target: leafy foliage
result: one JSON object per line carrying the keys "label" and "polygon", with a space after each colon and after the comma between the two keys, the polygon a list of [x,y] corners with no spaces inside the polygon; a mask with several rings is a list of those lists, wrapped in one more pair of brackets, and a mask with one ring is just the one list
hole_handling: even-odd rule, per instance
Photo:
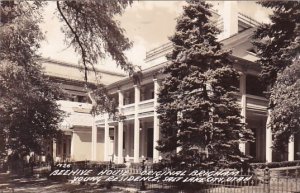
{"label": "leafy foliage", "polygon": [[42,146],[46,140],[57,138],[60,133],[58,129],[63,114],[55,100],[62,97],[62,93],[58,86],[50,82],[44,75],[41,70],[41,65],[36,62],[38,57],[36,53],[40,46],[39,42],[44,38],[40,30],[38,24],[41,19],[40,15],[36,10],[40,8],[41,3],[19,3],[1,2],[0,8],[2,19],[1,18],[0,57],[0,129],[0,134],[5,137],[1,139],[4,147],[1,151],[5,151],[9,148],[14,154],[24,155],[32,151],[39,153],[43,151]]}
{"label": "leafy foliage", "polygon": [[[221,49],[222,44],[217,41],[216,36],[220,31],[208,20],[211,15],[209,9],[210,5],[203,2],[195,2],[191,1],[184,9],[183,15],[178,19],[175,34],[170,38],[174,47],[172,52],[167,56],[170,63],[163,72],[167,77],[163,80],[158,100],[159,104],[158,110],[162,135],[157,148],[161,152],[165,153],[167,162],[175,166],[183,165],[188,168],[199,167],[210,169],[215,166],[236,166],[241,165],[242,161],[249,159],[239,151],[239,146],[240,140],[248,141],[252,139],[252,133],[241,121],[240,109],[236,101],[236,93],[237,89],[234,85],[239,81],[239,75],[233,67],[230,58],[230,52]],[[175,149],[179,150],[178,154]]]}
{"label": "leafy foliage", "polygon": [[91,93],[89,93],[90,98],[93,99],[92,104],[93,102],[92,114],[96,115],[97,114],[109,113],[109,115],[111,115],[115,116],[117,112],[117,105],[118,107],[117,101],[109,95],[104,85],[98,85],[98,88],[96,89]]}
{"label": "leafy foliage", "polygon": [[274,146],[276,150],[282,150],[284,146],[288,142],[290,137],[300,132],[300,61],[298,60],[293,64],[285,69],[282,73],[279,74],[275,83],[271,91],[271,99],[274,103],[274,107],[271,116],[271,127],[274,134]]}
{"label": "leafy foliage", "polygon": [[[41,145],[45,139],[50,139],[57,138],[60,133],[58,129],[63,113],[54,101],[62,97],[62,93],[58,86],[52,83],[42,72],[41,66],[38,62],[39,56],[37,52],[40,47],[40,42],[44,39],[44,35],[41,31],[39,25],[42,21],[42,12],[43,8],[47,3],[44,1],[36,0],[34,1],[1,1],[0,12],[1,16],[0,29],[1,34],[0,39],[0,96],[0,120],[1,126],[0,131],[2,148],[0,152],[4,152],[9,148],[17,153],[25,154],[31,151],[40,152],[42,149]],[[76,52],[80,54],[85,72],[85,80],[88,80],[87,73],[88,65],[94,68],[94,65],[107,54],[110,54],[115,61],[126,71],[133,74],[133,67],[127,60],[123,52],[131,46],[130,42],[123,34],[124,31],[120,27],[118,22],[114,20],[114,15],[122,13],[126,6],[130,5],[132,1],[114,0],[110,1],[57,1],[58,16],[65,25],[62,30],[68,43],[74,47]],[[104,102],[100,100],[104,98],[109,99],[107,93],[100,89],[94,92],[100,94],[96,99],[95,112],[105,109],[115,109],[113,101]],[[86,84],[91,89],[95,86],[90,87]]]}
{"label": "leafy foliage", "polygon": [[0,97],[0,113],[1,133],[5,134],[7,140],[5,144],[7,149],[10,149],[14,152],[25,155],[32,151],[39,153],[43,150],[42,147],[46,140],[56,139],[60,135],[59,124],[62,120],[63,113],[59,108],[55,100],[59,98],[62,94],[59,88],[48,80],[41,72],[37,70],[33,73],[28,74],[28,72],[23,68],[7,60],[1,61],[0,78],[0,88],[1,92]]}
{"label": "leafy foliage", "polygon": [[85,68],[85,78],[87,81],[87,65],[93,66],[99,62],[99,58],[104,58],[108,54],[126,71],[132,74],[134,70],[132,65],[128,62],[126,56],[122,52],[131,47],[130,40],[123,35],[124,30],[120,27],[118,22],[113,19],[114,15],[122,13],[123,9],[133,1],[129,0],[115,0],[109,1],[99,0],[93,0],[89,1],[57,1],[57,7],[61,21],[65,23],[63,31],[66,36],[66,40],[72,45],[74,46],[76,52],[80,54],[82,59],[82,62]]}
{"label": "leafy foliage", "polygon": [[[88,66],[91,66],[95,70],[95,64],[97,64],[101,58],[105,58],[109,54],[123,70],[129,73],[130,76],[134,77],[136,73],[133,65],[127,61],[124,51],[130,48],[132,44],[124,35],[124,31],[119,25],[118,21],[114,20],[114,16],[122,13],[125,8],[132,3],[132,0],[113,0],[109,1],[101,0],[91,0],[87,1],[56,1],[59,19],[65,24],[62,30],[65,35],[66,42],[74,47],[76,52],[81,55],[81,62],[84,66],[85,78],[86,82],[88,79]],[[99,83],[96,90],[92,91],[94,89],[88,88],[90,92],[95,93],[92,95],[94,102],[92,113],[98,113],[104,110],[114,114],[116,110],[115,106],[116,102],[111,100],[111,98],[101,84]]]}
{"label": "leafy foliage", "polygon": [[39,28],[39,23],[42,21],[41,14],[38,10],[41,8],[42,4],[31,4],[27,2],[15,4],[13,1],[1,1],[0,12],[1,17],[0,38],[0,56],[1,60],[7,60],[19,66],[23,66],[27,70],[29,71],[31,67],[35,66],[35,62],[38,57],[36,53],[40,47],[40,42],[45,38]]}

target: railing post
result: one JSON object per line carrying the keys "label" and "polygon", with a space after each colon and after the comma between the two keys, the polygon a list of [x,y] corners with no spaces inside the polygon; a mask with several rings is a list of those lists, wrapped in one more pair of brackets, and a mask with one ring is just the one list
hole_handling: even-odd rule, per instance
{"label": "railing post", "polygon": [[270,177],[271,179],[270,175],[270,171],[268,167],[266,167],[264,171],[264,193],[270,193]]}
{"label": "railing post", "polygon": [[[109,191],[112,187],[112,181],[110,181],[106,184],[106,187]],[[113,170],[112,166],[112,162],[111,159],[108,166],[108,170]]]}
{"label": "railing post", "polygon": [[[298,172],[299,168],[297,168],[295,172],[295,181],[296,187],[296,191],[298,191],[298,187],[297,183],[298,185],[298,179],[299,181],[298,177],[299,179],[298,173],[299,175],[299,170]],[[300,191],[300,188],[299,189]]]}
{"label": "railing post", "polygon": [[[146,190],[145,182],[143,179],[142,181],[141,184],[142,182],[140,189],[142,191]],[[142,173],[145,169],[145,161],[147,160],[143,159],[142,160],[142,167],[141,165]]]}

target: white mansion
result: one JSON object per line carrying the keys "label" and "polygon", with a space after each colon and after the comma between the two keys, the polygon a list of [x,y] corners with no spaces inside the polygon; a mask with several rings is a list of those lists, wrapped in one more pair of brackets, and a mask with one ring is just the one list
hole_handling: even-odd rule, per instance
{"label": "white mansion", "polygon": [[[63,88],[73,96],[68,100],[57,101],[68,114],[61,126],[65,134],[63,138],[47,148],[52,153],[56,161],[68,160],[73,161],[89,160],[96,161],[113,161],[117,163],[132,162],[140,162],[143,156],[155,162],[160,159],[160,154],[155,148],[157,141],[160,137],[159,119],[155,110],[157,105],[157,98],[161,81],[164,77],[159,72],[168,62],[164,56],[172,50],[172,44],[168,43],[146,53],[146,65],[142,67],[143,78],[139,85],[134,85],[132,79],[121,74],[108,71],[100,71],[102,77],[101,81],[106,85],[108,91],[118,102],[118,112],[126,118],[121,121],[116,121],[105,114],[94,117],[90,114],[92,105],[88,102],[88,98],[83,86],[83,80],[77,67],[73,65],[48,59],[43,61],[46,72],[53,80],[62,83]],[[258,76],[260,69],[256,61],[255,51],[250,41],[255,27],[260,23],[237,11],[237,2],[229,1],[224,3],[224,15],[214,14],[213,21],[223,31],[218,38],[223,44],[225,49],[232,49],[232,57],[235,62],[234,67],[241,73],[239,85],[240,90],[239,101],[244,120],[254,133],[256,138],[254,143],[240,144],[241,151],[254,157],[256,162],[266,162],[300,159],[298,152],[300,152],[300,137],[295,137],[295,141],[290,141],[286,151],[280,154],[272,153],[272,135],[270,130],[267,126],[268,118],[267,105],[268,101],[263,96],[264,89],[259,82]]]}

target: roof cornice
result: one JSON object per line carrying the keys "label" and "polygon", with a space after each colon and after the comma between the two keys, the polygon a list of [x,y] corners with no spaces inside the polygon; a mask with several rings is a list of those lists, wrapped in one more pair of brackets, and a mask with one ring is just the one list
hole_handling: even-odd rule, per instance
{"label": "roof cornice", "polygon": [[[42,62],[47,62],[60,65],[63,66],[79,69],[77,70],[82,70],[84,69],[80,66],[76,64],[62,61],[57,60],[49,58],[41,58],[38,60]],[[126,75],[122,73],[114,72],[106,70],[100,69],[95,69],[96,72],[109,74],[112,75],[121,76],[126,77]],[[88,67],[89,72],[90,71],[94,71],[95,70],[90,67]]]}

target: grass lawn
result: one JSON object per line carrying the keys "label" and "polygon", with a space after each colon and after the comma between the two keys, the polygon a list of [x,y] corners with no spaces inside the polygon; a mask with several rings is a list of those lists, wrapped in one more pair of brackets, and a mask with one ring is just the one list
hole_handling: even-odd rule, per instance
{"label": "grass lawn", "polygon": [[12,179],[7,176],[4,174],[0,174],[0,193],[8,193],[12,192],[17,193],[84,193],[82,192],[108,193],[112,192],[113,193],[119,193],[130,192],[128,191],[123,190],[116,188],[115,188],[108,190],[104,187],[96,186],[98,185],[82,185],[72,184],[64,182],[57,182],[49,180],[45,178],[35,179],[37,178],[18,178]]}

